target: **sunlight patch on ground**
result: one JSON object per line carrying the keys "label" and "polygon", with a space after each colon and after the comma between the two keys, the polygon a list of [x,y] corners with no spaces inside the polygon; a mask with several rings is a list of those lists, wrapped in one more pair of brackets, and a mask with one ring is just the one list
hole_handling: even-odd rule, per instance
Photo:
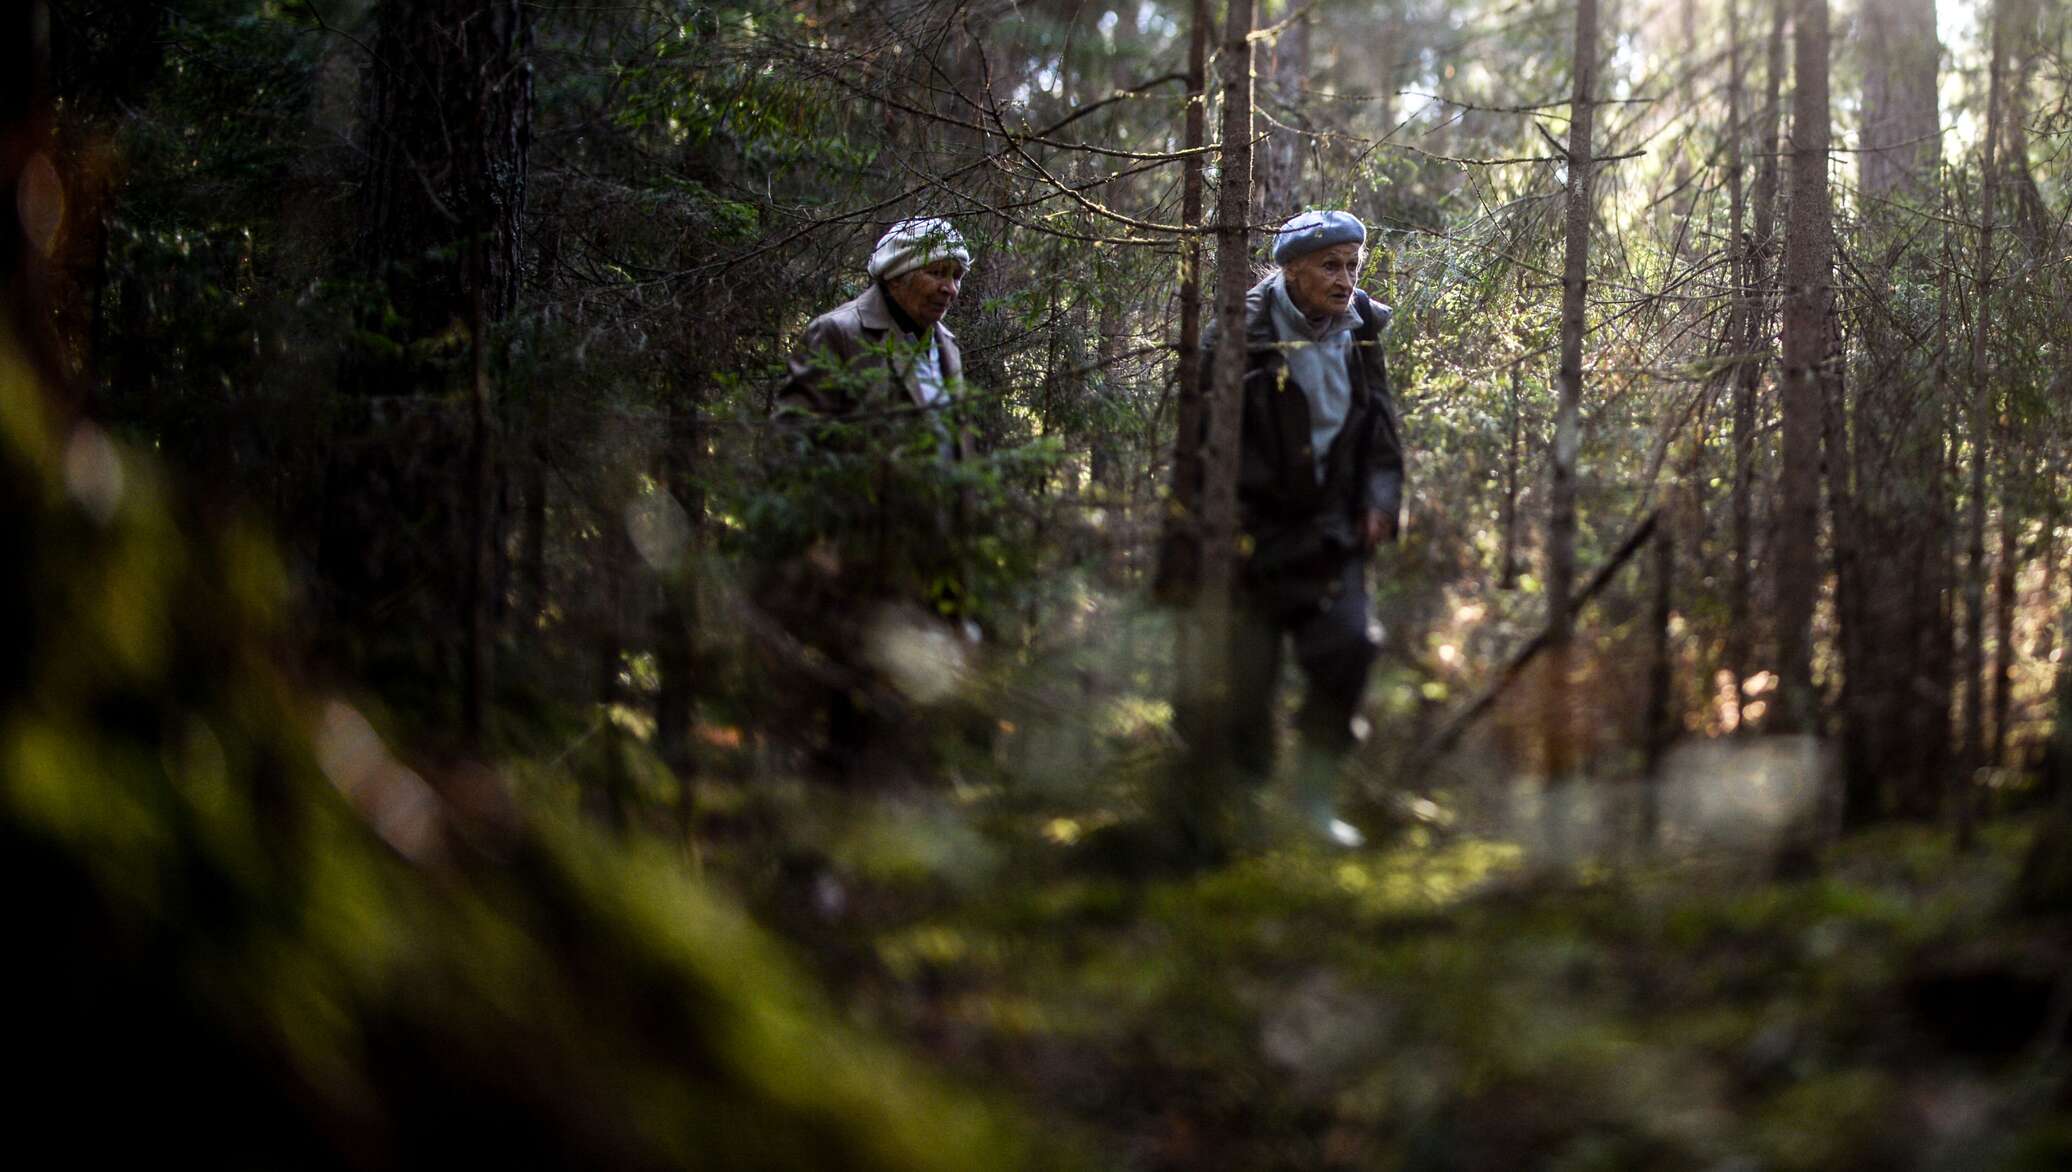
{"label": "sunlight patch on ground", "polygon": [[1761,856],[1820,831],[1837,808],[1832,751],[1814,737],[1767,737],[1756,739],[1696,741],[1671,749],[1658,781],[1581,779],[1552,787],[1540,778],[1515,778],[1464,822],[1473,828],[1518,843],[1534,858],[1559,865],[1577,865],[1590,859],[1625,854],[1641,841],[1648,801],[1655,801],[1655,848],[1670,853],[1722,853]]}
{"label": "sunlight patch on ground", "polygon": [[967,673],[967,646],[945,626],[889,606],[877,615],[866,638],[867,658],[902,693],[919,704],[933,704],[948,698],[964,683]]}

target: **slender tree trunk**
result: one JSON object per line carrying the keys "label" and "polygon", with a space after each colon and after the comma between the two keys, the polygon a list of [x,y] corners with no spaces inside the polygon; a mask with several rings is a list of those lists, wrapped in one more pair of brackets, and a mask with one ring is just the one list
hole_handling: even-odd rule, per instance
{"label": "slender tree trunk", "polygon": [[[367,324],[394,343],[387,359],[363,351],[348,359],[341,383],[365,396],[420,395],[427,408],[393,424],[362,402],[335,440],[318,562],[352,656],[409,657],[458,694],[458,721],[476,740],[485,735],[493,648],[496,449],[495,335],[517,305],[532,118],[530,8],[518,0],[381,0],[366,85],[366,146],[354,262],[381,294],[362,309]],[[453,363],[437,341],[459,323],[470,335],[469,362]],[[465,406],[449,415],[436,405]]]}
{"label": "slender tree trunk", "polygon": [[[2037,556],[2042,565],[2042,577],[2038,593],[2047,605],[2054,599],[2059,573],[2056,531],[2061,518],[2057,495],[2060,490],[2057,466],[2053,463],[2042,470],[2043,484],[2039,486],[2039,496],[2044,502],[2044,515]],[[2058,645],[2056,624],[2049,622],[2039,624],[2037,643],[2032,653],[2034,659],[2044,663],[2053,662],[2052,656]]]}
{"label": "slender tree trunk", "polygon": [[1649,624],[1650,644],[1647,703],[1643,730],[1644,768],[1647,790],[1643,798],[1642,843],[1651,846],[1657,835],[1662,764],[1677,732],[1672,694],[1673,678],[1673,648],[1671,631],[1675,565],[1673,526],[1660,525],[1654,533],[1653,598]]}
{"label": "slender tree trunk", "polygon": [[1261,71],[1268,80],[1268,92],[1260,105],[1278,124],[1267,131],[1262,145],[1263,158],[1258,169],[1256,209],[1261,223],[1277,223],[1301,209],[1301,182],[1306,145],[1301,131],[1307,128],[1306,91],[1310,76],[1311,15],[1305,10],[1297,11],[1301,0],[1274,0],[1270,20],[1292,20],[1272,42],[1267,52],[1268,67]]}
{"label": "slender tree trunk", "polygon": [[1253,121],[1251,63],[1252,0],[1228,0],[1221,68],[1223,72],[1222,146],[1217,211],[1217,334],[1212,385],[1206,388],[1206,439],[1202,451],[1201,578],[1193,615],[1195,683],[1206,690],[1190,747],[1192,759],[1181,795],[1190,849],[1204,855],[1218,854],[1226,843],[1225,810],[1232,767],[1228,744],[1227,700],[1230,690],[1229,635],[1236,553],[1236,496],[1245,355],[1245,295],[1250,284],[1248,216],[1251,202]]}
{"label": "slender tree trunk", "polygon": [[546,462],[538,448],[540,434],[536,432],[526,447],[518,581],[518,625],[521,632],[530,632],[535,628],[547,598],[546,537],[548,481]]}
{"label": "slender tree trunk", "polygon": [[[1843,644],[1845,819],[1857,823],[1891,809],[1917,818],[1933,815],[1944,780],[1930,769],[1940,731],[1922,716],[1927,647],[1918,632],[1925,615],[1939,609],[1933,567],[1938,534],[1946,524],[1932,509],[1942,452],[1930,359],[1907,343],[1916,326],[1908,302],[1892,299],[1862,316],[1865,337],[1854,369],[1848,462],[1855,486],[1855,531],[1859,546],[1878,555],[1857,558],[1842,609],[1854,625]],[[1894,288],[1926,282],[1932,246],[1920,230],[1936,203],[1940,137],[1936,95],[1938,56],[1932,0],[1879,0],[1861,6],[1858,24],[1866,58],[1879,66],[1865,70],[1859,144],[1858,252],[1879,287]]]}
{"label": "slender tree trunk", "polygon": [[1217,341],[1213,384],[1208,390],[1209,431],[1204,459],[1205,595],[1213,609],[1227,607],[1236,550],[1236,478],[1243,384],[1246,362],[1245,298],[1251,284],[1248,216],[1252,181],[1252,0],[1229,0],[1222,57],[1223,83],[1222,142],[1217,214]]}
{"label": "slender tree trunk", "polygon": [[1569,142],[1566,149],[1567,181],[1558,401],[1552,465],[1548,551],[1548,657],[1544,738],[1547,776],[1556,782],[1570,777],[1575,767],[1575,731],[1570,727],[1568,683],[1573,627],[1569,603],[1574,593],[1577,459],[1580,440],[1580,407],[1592,206],[1593,132],[1597,45],[1597,0],[1578,0],[1573,65],[1574,81]]}
{"label": "slender tree trunk", "polygon": [[1817,724],[1811,665],[1811,622],[1816,598],[1821,391],[1820,367],[1827,355],[1832,260],[1827,171],[1830,135],[1828,6],[1826,0],[1801,0],[1794,27],[1795,69],[1790,211],[1786,229],[1782,460],[1778,536],[1775,558],[1780,708],[1773,726],[1780,732],[1814,731]]}
{"label": "slender tree trunk", "polygon": [[[1103,522],[1095,534],[1093,554],[1101,581],[1111,586],[1120,586],[1125,571],[1121,547],[1128,520],[1127,468],[1117,436],[1101,434],[1100,428],[1088,428],[1088,458],[1093,507]],[[1099,369],[1090,387],[1100,398],[1120,402],[1123,394],[1119,370],[1126,340],[1124,307],[1118,298],[1104,298],[1098,313],[1096,362]]]}
{"label": "slender tree trunk", "polygon": [[[1679,137],[1672,147],[1675,159],[1671,179],[1675,199],[1662,201],[1656,214],[1670,216],[1670,222],[1661,226],[1661,233],[1671,241],[1678,269],[1690,264],[1695,249],[1693,212],[1697,206],[1699,193],[1694,161],[1701,149],[1690,137]],[[1678,56],[1683,63],[1695,63],[1701,60],[1697,45],[1696,0],[1677,0]],[[1693,109],[1692,89],[1697,70],[1687,65],[1676,73],[1673,92],[1674,110]]]}
{"label": "slender tree trunk", "polygon": [[1729,621],[1723,650],[1725,663],[1734,683],[1735,724],[1739,724],[1740,682],[1746,669],[1747,572],[1749,507],[1746,476],[1753,421],[1753,385],[1747,374],[1752,365],[1755,306],[1750,272],[1752,259],[1747,242],[1745,175],[1743,144],[1746,133],[1745,89],[1739,0],[1731,0],[1728,13],[1729,56],[1727,174],[1729,189],[1729,280],[1734,293],[1728,317],[1728,350],[1740,349],[1743,353],[1731,371],[1730,441],[1732,450],[1730,507],[1730,558]]}
{"label": "slender tree trunk", "polygon": [[1993,397],[1988,347],[1991,313],[2002,77],[2004,70],[2004,0],[1996,0],[1992,9],[1987,122],[1983,154],[1979,241],[1976,262],[1976,291],[1969,371],[1973,384],[1970,409],[1970,431],[1973,442],[1965,592],[1967,617],[1963,716],[1965,755],[1957,780],[1957,837],[1960,847],[1969,848],[1973,838],[1975,773],[1985,762],[1983,707],[1983,602],[1986,465],[1989,458],[1987,442]]}
{"label": "slender tree trunk", "polygon": [[1764,103],[1761,116],[1757,174],[1753,196],[1753,236],[1745,242],[1743,344],[1746,357],[1737,372],[1733,426],[1733,562],[1730,581],[1728,663],[1734,679],[1733,704],[1738,727],[1745,698],[1740,685],[1753,674],[1753,497],[1757,403],[1762,377],[1772,351],[1768,298],[1769,262],[1775,235],[1781,83],[1784,70],[1785,0],[1773,0],[1767,46]]}
{"label": "slender tree trunk", "polygon": [[464,687],[464,729],[471,742],[480,747],[486,739],[493,690],[494,648],[493,601],[489,596],[492,581],[494,551],[500,543],[493,494],[495,472],[493,451],[494,425],[488,354],[489,344],[485,292],[479,284],[471,291],[470,338],[471,364],[470,394],[469,493],[470,526],[467,574],[467,627]]}
{"label": "slender tree trunk", "polygon": [[1913,639],[1922,677],[1917,681],[1922,777],[1935,792],[1929,807],[1944,814],[1955,757],[1952,733],[1952,718],[1956,663],[1954,483],[1959,407],[1952,392],[1949,371],[1951,352],[1952,275],[1959,264],[1951,226],[1954,216],[1946,168],[1938,168],[1942,181],[1938,201],[1942,226],[1936,268],[1936,313],[1929,413],[1934,439],[1931,448],[1934,466],[1928,488],[1928,514],[1936,523],[1931,527],[1923,579],[1915,589],[1916,621]]}
{"label": "slender tree trunk", "polygon": [[699,544],[705,503],[698,473],[706,447],[703,412],[693,386],[683,386],[671,402],[666,443],[660,463],[660,490],[682,506],[689,528],[687,545],[679,564],[660,566],[660,604],[653,617],[655,656],[660,685],[656,703],[656,748],[663,761],[678,774],[680,828],[688,832],[695,764],[692,732],[700,669],[695,638],[699,617],[691,560]]}
{"label": "slender tree trunk", "polygon": [[1995,643],[1992,672],[1991,729],[1988,765],[2001,766],[2007,765],[2006,749],[2015,648],[2014,635],[2015,588],[2020,554],[2018,547],[2017,511],[2014,507],[2014,465],[2011,434],[2002,429],[1999,468],[2001,511],[1994,582]]}
{"label": "slender tree trunk", "polygon": [[619,701],[617,676],[622,656],[618,618],[622,611],[622,565],[615,552],[619,518],[606,514],[602,519],[594,586],[599,596],[590,646],[593,699],[597,742],[603,755],[602,768],[582,780],[581,802],[584,813],[601,825],[623,829],[625,817],[620,771],[622,751],[618,742],[619,730],[611,710]]}
{"label": "slender tree trunk", "polygon": [[1940,48],[1936,27],[1935,0],[1868,0],[1859,6],[1857,27],[1865,68],[1857,159],[1859,189],[1867,199],[1883,200],[1898,194],[1933,192],[1940,161],[1940,123],[1936,87]]}
{"label": "slender tree trunk", "polygon": [[[1203,478],[1200,453],[1204,427],[1201,352],[1202,310],[1201,281],[1202,236],[1192,231],[1202,223],[1204,176],[1203,155],[1191,152],[1183,162],[1181,224],[1188,230],[1179,241],[1179,334],[1176,361],[1177,400],[1175,445],[1170,475],[1170,493],[1163,525],[1159,578],[1168,600],[1191,599],[1200,587],[1203,561],[1201,515]],[[1184,147],[1196,153],[1205,145],[1207,93],[1206,65],[1210,18],[1207,0],[1194,0],[1188,63],[1188,97],[1185,116]],[[1203,678],[1190,656],[1194,649],[1183,625],[1176,663],[1183,688]]]}
{"label": "slender tree trunk", "polygon": [[[1877,561],[1877,555],[1866,556],[1862,510],[1850,479],[1852,440],[1844,381],[1839,316],[1831,300],[1828,309],[1828,344],[1819,379],[1822,415],[1823,466],[1828,487],[1839,649],[1845,666],[1865,662],[1865,641],[1873,636],[1865,613],[1871,603],[1863,584],[1866,564]],[[1850,716],[1859,711],[1867,683],[1856,671],[1843,671],[1837,704],[1843,713],[1840,740],[1845,762],[1863,757],[1864,725]],[[1844,818],[1862,818],[1878,812],[1878,792],[1874,780],[1845,772],[1843,803]]]}
{"label": "slender tree trunk", "polygon": [[1523,469],[1522,372],[1524,361],[1522,357],[1511,363],[1508,380],[1507,424],[1508,432],[1503,480],[1504,490],[1500,515],[1502,534],[1498,587],[1503,590],[1515,589],[1519,571],[1518,545],[1519,513],[1518,507]]}

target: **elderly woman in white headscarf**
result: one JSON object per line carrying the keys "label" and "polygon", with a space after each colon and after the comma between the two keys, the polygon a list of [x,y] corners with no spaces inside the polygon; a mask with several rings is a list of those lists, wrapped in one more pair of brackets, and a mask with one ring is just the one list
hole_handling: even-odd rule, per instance
{"label": "elderly woman in white headscarf", "polygon": [[821,674],[847,678],[837,685],[820,679],[818,703],[799,693],[800,707],[826,713],[821,763],[839,781],[879,783],[928,773],[911,706],[928,700],[954,672],[933,671],[927,688],[915,687],[915,673],[897,670],[917,647],[959,661],[972,634],[969,560],[964,553],[971,504],[950,470],[976,452],[971,434],[954,415],[964,387],[958,341],[942,321],[956,301],[972,257],[959,232],[943,218],[913,218],[896,223],[878,240],[865,267],[871,283],[856,298],[810,321],[776,402],[805,458],[784,468],[801,514],[814,518],[809,544],[772,566],[757,591],[760,605],[821,655]]}
{"label": "elderly woman in white headscarf", "polygon": [[[941,403],[962,377],[961,355],[954,336],[942,321],[955,303],[972,258],[960,234],[945,219],[917,218],[896,223],[877,243],[866,266],[872,284],[859,296],[812,321],[808,326],[779,399],[782,408],[832,416],[848,414],[866,406],[859,398],[876,388],[894,392],[878,407],[905,402],[921,408]],[[862,372],[883,372],[883,380],[855,377]]]}

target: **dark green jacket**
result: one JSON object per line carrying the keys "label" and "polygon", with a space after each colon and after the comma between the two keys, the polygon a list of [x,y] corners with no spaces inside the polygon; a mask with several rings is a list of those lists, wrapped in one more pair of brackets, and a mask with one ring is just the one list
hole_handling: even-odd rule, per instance
{"label": "dark green jacket", "polygon": [[[790,363],[789,374],[777,397],[777,413],[842,420],[881,418],[889,420],[927,409],[910,368],[896,368],[886,349],[895,332],[895,324],[882,287],[874,282],[863,294],[812,321]],[[946,398],[959,393],[963,375],[961,352],[950,329],[939,323],[932,327]],[[953,441],[955,456],[967,459],[974,453],[973,439],[968,430],[957,428]]]}
{"label": "dark green jacket", "polygon": [[[777,396],[776,415],[785,425],[772,456],[772,477],[791,485],[801,510],[794,522],[807,530],[790,543],[818,551],[806,562],[821,568],[849,598],[924,601],[932,610],[957,611],[969,605],[966,545],[974,509],[969,490],[957,486],[954,468],[977,455],[973,435],[949,410],[963,392],[963,367],[955,336],[941,323],[932,326],[945,392],[935,409],[925,405],[910,365],[890,344],[898,332],[882,286],[873,283],[863,294],[810,322]],[[928,454],[916,456],[916,439]]]}
{"label": "dark green jacket", "polygon": [[[1246,295],[1247,365],[1243,386],[1238,495],[1240,528],[1246,539],[1241,585],[1255,594],[1305,593],[1315,584],[1334,581],[1346,559],[1360,554],[1359,515],[1370,508],[1400,517],[1405,471],[1399,424],[1389,385],[1381,338],[1392,312],[1357,290],[1352,303],[1362,322],[1346,355],[1353,393],[1344,424],[1331,444],[1321,482],[1316,476],[1308,395],[1289,373],[1282,347],[1302,340],[1282,338],[1270,309],[1271,278],[1254,286]],[[1214,329],[1204,331],[1204,387],[1213,384]]]}

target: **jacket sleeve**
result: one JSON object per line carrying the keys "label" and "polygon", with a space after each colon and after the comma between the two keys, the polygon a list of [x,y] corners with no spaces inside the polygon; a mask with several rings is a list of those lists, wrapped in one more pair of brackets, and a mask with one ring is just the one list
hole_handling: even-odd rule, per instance
{"label": "jacket sleeve", "polygon": [[1399,418],[1388,376],[1381,337],[1392,316],[1387,306],[1374,304],[1370,307],[1378,319],[1370,335],[1357,338],[1373,403],[1365,424],[1366,430],[1361,447],[1362,460],[1359,475],[1365,508],[1388,514],[1400,523],[1406,471]]}
{"label": "jacket sleeve", "polygon": [[775,414],[801,414],[830,416],[843,413],[849,405],[831,375],[845,368],[849,357],[842,332],[831,314],[814,319],[807,328],[798,348],[789,360],[787,377],[776,398]]}

